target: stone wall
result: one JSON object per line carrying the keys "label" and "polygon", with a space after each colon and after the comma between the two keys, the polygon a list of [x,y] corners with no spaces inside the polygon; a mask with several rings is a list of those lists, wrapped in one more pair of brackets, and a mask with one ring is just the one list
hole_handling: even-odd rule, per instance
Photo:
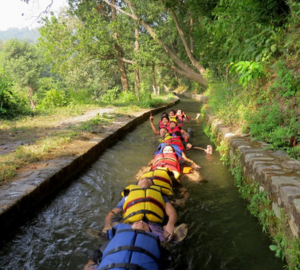
{"label": "stone wall", "polygon": [[[299,229],[300,223],[300,162],[289,158],[285,152],[268,150],[268,144],[259,141],[255,141],[251,138],[237,133],[231,126],[225,125],[218,119],[207,111],[204,117],[206,125],[210,126],[211,133],[218,146],[222,145],[226,145],[227,151],[226,155],[232,165],[232,160],[238,160],[242,170],[242,177],[244,181],[250,185],[254,183],[258,183],[260,192],[265,191],[267,198],[271,203],[271,208],[276,216],[272,219],[277,219],[277,224],[283,224],[285,234],[283,239],[291,239],[295,238],[299,239],[300,233]],[[291,249],[290,243],[285,243],[285,254],[289,264],[290,257],[295,256],[292,263],[295,264],[295,260],[299,262],[299,250],[294,251],[293,255],[287,255],[287,250]],[[276,233],[280,230],[269,227],[269,233],[275,233],[272,240],[276,239]],[[205,102],[207,98],[200,95],[193,95],[193,97]],[[295,266],[289,266],[292,270]],[[270,223],[275,226],[276,222]]]}

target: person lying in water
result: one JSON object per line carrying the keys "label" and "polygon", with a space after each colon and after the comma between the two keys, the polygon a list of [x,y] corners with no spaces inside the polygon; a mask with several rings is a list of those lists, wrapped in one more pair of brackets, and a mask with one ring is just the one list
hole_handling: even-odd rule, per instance
{"label": "person lying in water", "polygon": [[[132,223],[142,221],[146,222],[152,231],[154,233],[159,236],[160,240],[163,242],[168,238],[172,238],[177,220],[177,213],[175,209],[169,201],[167,197],[163,195],[160,187],[153,185],[152,179],[144,178],[139,180],[137,185],[128,185],[122,193],[123,198],[120,201],[106,216],[105,223],[102,233],[105,233],[112,228],[112,221],[115,216],[116,215],[122,212],[123,218],[123,223]],[[167,224],[163,226],[166,218],[168,219]]]}
{"label": "person lying in water", "polygon": [[160,244],[159,238],[155,233],[151,232],[151,229],[148,224],[142,221],[138,221],[130,225],[121,223],[117,225],[109,231],[109,237],[110,241],[104,249],[103,253],[99,250],[94,251],[94,258],[88,262],[84,269],[86,270],[107,269],[133,269],[158,270],[164,268],[162,258],[162,250]]}
{"label": "person lying in water", "polygon": [[197,182],[203,180],[200,175],[197,169],[202,168],[190,159],[186,157],[186,156],[182,151],[180,159],[179,153],[175,151],[174,146],[166,144],[163,148],[160,154],[156,155],[152,161],[148,165],[150,166],[150,170],[154,170],[161,167],[166,167],[173,172],[174,176],[178,181],[180,175],[185,174],[190,181]]}
{"label": "person lying in water", "polygon": [[[157,130],[153,122],[154,118],[151,114],[150,117],[150,123],[152,130],[154,134],[160,134],[160,130],[161,128],[165,128],[169,131],[168,132],[176,127],[177,123],[178,122],[174,119],[173,118],[171,122],[166,116],[163,117],[161,121],[162,121],[163,125],[159,125],[159,130]],[[189,135],[186,131],[181,128],[180,129],[179,131],[183,137],[185,141],[188,141],[189,137]],[[170,123],[174,122],[173,123],[173,124]],[[171,128],[170,126],[171,124]]]}
{"label": "person lying in water", "polygon": [[[184,140],[180,131],[174,131],[174,133],[172,134],[170,134],[168,129],[164,127],[163,127],[159,129],[159,133],[160,137],[159,141],[162,143],[167,143],[172,144],[171,140],[172,141],[176,142],[177,145],[181,148],[182,148],[182,151],[193,148],[192,144],[189,143]],[[171,123],[173,123],[172,121]]]}

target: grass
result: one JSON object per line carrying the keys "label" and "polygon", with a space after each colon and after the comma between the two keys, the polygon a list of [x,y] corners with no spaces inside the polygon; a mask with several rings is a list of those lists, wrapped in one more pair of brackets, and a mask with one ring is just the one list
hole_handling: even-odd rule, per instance
{"label": "grass", "polygon": [[6,154],[0,155],[0,185],[12,182],[17,173],[31,164],[36,162],[48,160],[75,155],[74,148],[68,146],[77,139],[83,140],[87,140],[95,136],[95,134],[102,132],[104,127],[110,125],[114,122],[123,117],[142,110],[144,108],[155,107],[169,103],[170,97],[164,98],[160,96],[153,99],[150,103],[140,102],[133,103],[131,102],[124,102],[114,106],[114,112],[102,114],[82,122],[68,122],[66,121],[82,115],[87,111],[96,110],[106,107],[112,107],[109,103],[101,107],[93,105],[76,105],[76,107],[57,108],[43,113],[36,113],[32,116],[21,117],[13,120],[0,120],[0,149],[8,145],[12,145],[11,149]]}

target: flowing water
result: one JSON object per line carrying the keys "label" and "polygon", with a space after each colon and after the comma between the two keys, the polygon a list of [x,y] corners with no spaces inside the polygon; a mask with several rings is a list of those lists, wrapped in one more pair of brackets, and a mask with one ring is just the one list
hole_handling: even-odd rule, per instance
{"label": "flowing water", "polygon": [[[62,190],[49,202],[24,221],[24,225],[20,228],[13,238],[1,244],[0,253],[0,269],[83,269],[93,250],[105,243],[105,239],[98,239],[91,237],[87,232],[88,228],[102,229],[106,215],[118,202],[120,198],[120,191],[132,181],[137,172],[151,160],[158,144],[157,136],[153,135],[148,121],[141,125],[114,146],[104,152],[102,156],[96,162],[69,185]],[[185,179],[182,183],[188,190],[190,194],[185,206],[177,209],[180,223],[188,223],[190,232],[184,241],[171,248],[175,261],[176,269],[208,269],[216,270],[220,269],[237,270],[271,270],[283,269],[284,264],[269,250],[270,241],[261,231],[261,227],[257,224],[257,220],[249,215],[244,201],[239,198],[238,191],[233,185],[233,178],[225,166],[221,163],[219,154],[215,150],[212,156],[207,156],[203,151],[191,150],[186,155],[202,167],[200,171],[201,175],[206,180],[203,184],[189,182]],[[194,135],[191,141],[195,146],[206,147],[207,144],[212,144],[202,130],[199,122],[193,120],[185,124],[185,129],[192,128]],[[200,103],[183,97],[183,100],[173,108],[185,109],[186,113],[194,118],[200,109]],[[158,122],[159,114],[154,119]]]}

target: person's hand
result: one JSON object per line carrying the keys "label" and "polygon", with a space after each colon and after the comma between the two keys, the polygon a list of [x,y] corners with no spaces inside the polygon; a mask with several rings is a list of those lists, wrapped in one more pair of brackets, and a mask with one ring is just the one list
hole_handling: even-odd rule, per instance
{"label": "person's hand", "polygon": [[112,229],[112,226],[111,225],[107,225],[103,228],[102,233],[103,234],[105,235],[107,232],[107,231]]}
{"label": "person's hand", "polygon": [[150,119],[149,117],[151,123],[152,121],[153,123],[154,116],[153,118],[152,114],[150,114]]}
{"label": "person's hand", "polygon": [[211,145],[207,145],[207,149],[203,151],[207,152],[206,153],[211,155],[213,151],[213,150]]}
{"label": "person's hand", "polygon": [[193,169],[196,169],[194,170],[199,169],[201,168],[199,165],[195,164],[193,167]]}
{"label": "person's hand", "polygon": [[188,143],[186,146],[186,149],[191,149],[192,148],[192,144]]}
{"label": "person's hand", "polygon": [[164,234],[165,238],[173,239],[172,238],[174,233],[175,227],[175,226],[171,224],[166,224],[168,225],[164,226]]}

